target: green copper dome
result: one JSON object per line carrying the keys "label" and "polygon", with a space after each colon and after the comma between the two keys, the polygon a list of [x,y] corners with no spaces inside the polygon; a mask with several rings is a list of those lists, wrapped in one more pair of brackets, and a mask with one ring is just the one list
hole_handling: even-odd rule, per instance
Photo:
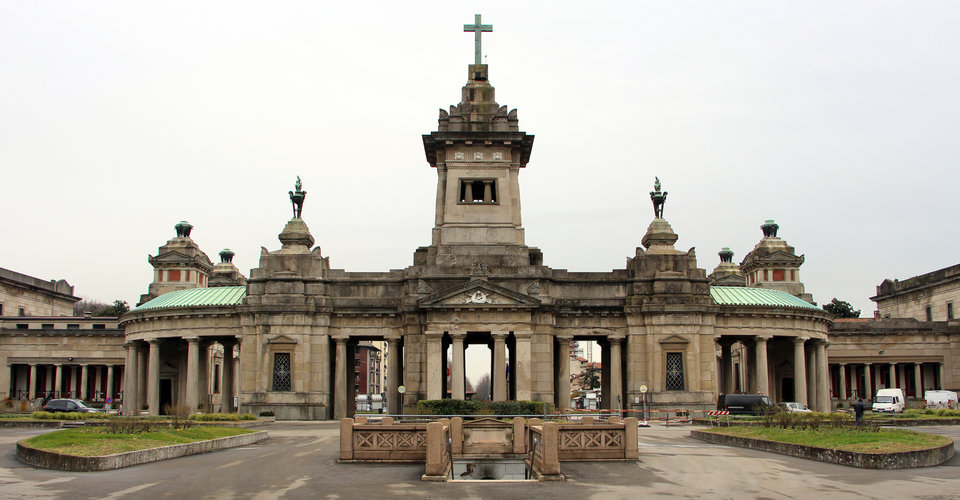
{"label": "green copper dome", "polygon": [[713,301],[719,306],[757,306],[786,307],[819,310],[816,306],[786,292],[771,289],[744,287],[712,286],[710,291]]}

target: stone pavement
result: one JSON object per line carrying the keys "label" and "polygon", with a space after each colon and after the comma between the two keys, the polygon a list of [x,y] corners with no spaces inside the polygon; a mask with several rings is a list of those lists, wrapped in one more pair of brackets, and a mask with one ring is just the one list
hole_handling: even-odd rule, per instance
{"label": "stone pavement", "polygon": [[[960,498],[960,455],[940,467],[892,471],[862,470],[749,450],[711,445],[689,438],[690,426],[640,428],[640,463],[562,463],[568,481],[556,483],[426,483],[419,481],[423,465],[385,465],[337,464],[338,426],[332,422],[278,422],[267,427],[272,437],[260,444],[117,470],[94,473],[68,473],[32,468],[15,460],[15,441],[46,431],[27,429],[0,429],[0,498],[210,498],[214,499],[335,498],[565,498],[586,499],[655,497],[696,498]],[[929,427],[924,430],[960,438],[959,427]]]}

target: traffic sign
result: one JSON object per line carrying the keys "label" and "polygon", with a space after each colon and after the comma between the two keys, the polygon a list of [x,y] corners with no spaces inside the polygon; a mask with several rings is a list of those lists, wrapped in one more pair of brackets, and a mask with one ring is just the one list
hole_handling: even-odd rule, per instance
{"label": "traffic sign", "polygon": [[397,388],[398,393],[403,394],[407,391],[406,390],[405,386],[401,385]]}
{"label": "traffic sign", "polygon": [[640,387],[640,391],[641,393],[645,393],[649,390],[648,389],[646,385],[641,385]]}
{"label": "traffic sign", "polygon": [[112,397],[107,397],[106,400],[106,404],[112,404],[114,400],[113,399]]}

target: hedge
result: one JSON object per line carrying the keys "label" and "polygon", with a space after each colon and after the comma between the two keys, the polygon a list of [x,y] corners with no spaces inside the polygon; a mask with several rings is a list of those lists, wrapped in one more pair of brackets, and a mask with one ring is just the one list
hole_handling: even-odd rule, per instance
{"label": "hedge", "polygon": [[241,414],[229,413],[210,413],[208,414],[194,414],[189,416],[190,420],[207,422],[212,421],[232,421],[255,420],[257,419],[251,414],[245,413]]}
{"label": "hedge", "polygon": [[59,412],[37,411],[30,414],[30,418],[41,420],[58,420],[81,421],[96,419],[103,419],[112,418],[111,414],[96,412]]}
{"label": "hedge", "polygon": [[552,405],[546,402],[538,401],[482,401],[447,399],[439,400],[422,400],[417,403],[418,414],[433,415],[542,415],[552,411]]}

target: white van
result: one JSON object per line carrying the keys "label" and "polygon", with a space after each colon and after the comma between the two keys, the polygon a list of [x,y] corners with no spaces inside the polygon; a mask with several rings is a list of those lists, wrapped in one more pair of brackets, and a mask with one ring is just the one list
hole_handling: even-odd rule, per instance
{"label": "white van", "polygon": [[873,402],[872,411],[877,412],[902,413],[905,408],[905,395],[903,390],[898,388],[879,389]]}
{"label": "white van", "polygon": [[933,408],[940,409],[945,408],[954,409],[958,408],[958,396],[956,392],[944,390],[929,390],[924,393],[927,408]]}

